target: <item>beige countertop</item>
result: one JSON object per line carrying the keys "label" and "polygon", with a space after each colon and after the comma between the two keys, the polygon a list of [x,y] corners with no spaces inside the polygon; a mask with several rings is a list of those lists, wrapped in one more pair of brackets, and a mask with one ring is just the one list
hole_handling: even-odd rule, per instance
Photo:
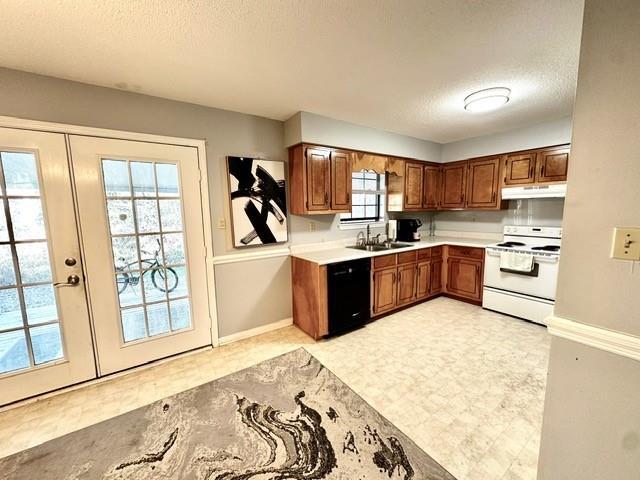
{"label": "beige countertop", "polygon": [[311,251],[292,253],[291,256],[320,264],[321,265],[358,259],[404,252],[424,248],[446,245],[451,245],[483,248],[491,244],[495,244],[497,240],[489,239],[463,238],[456,237],[432,236],[434,237],[427,237],[406,247],[374,252],[354,249],[346,247],[340,247]]}

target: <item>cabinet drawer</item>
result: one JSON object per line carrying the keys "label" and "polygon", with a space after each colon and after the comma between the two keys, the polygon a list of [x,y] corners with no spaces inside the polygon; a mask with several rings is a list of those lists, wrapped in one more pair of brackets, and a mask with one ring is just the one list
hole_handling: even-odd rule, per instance
{"label": "cabinet drawer", "polygon": [[480,248],[467,247],[455,246],[448,246],[448,252],[449,256],[467,258],[484,259],[484,249]]}
{"label": "cabinet drawer", "polygon": [[431,249],[427,248],[423,249],[421,249],[417,251],[417,258],[418,260],[422,260],[431,258],[432,252],[431,254]]}
{"label": "cabinet drawer", "polygon": [[431,253],[431,258],[441,258],[442,256],[442,247],[440,246],[436,247],[433,247],[430,249]]}
{"label": "cabinet drawer", "polygon": [[379,269],[396,265],[396,254],[391,254],[393,255],[388,255],[373,257],[373,269]]}
{"label": "cabinet drawer", "polygon": [[410,252],[405,252],[397,254],[398,258],[398,264],[416,263],[416,251],[408,251]]}

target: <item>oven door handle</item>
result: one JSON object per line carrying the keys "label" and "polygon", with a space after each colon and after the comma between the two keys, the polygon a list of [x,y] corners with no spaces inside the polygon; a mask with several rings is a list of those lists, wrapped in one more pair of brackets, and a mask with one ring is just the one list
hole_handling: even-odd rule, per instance
{"label": "oven door handle", "polygon": [[539,273],[539,265],[538,263],[534,263],[534,268],[529,272],[527,272],[505,268],[500,268],[500,272],[515,274],[525,276],[534,277],[538,277]]}

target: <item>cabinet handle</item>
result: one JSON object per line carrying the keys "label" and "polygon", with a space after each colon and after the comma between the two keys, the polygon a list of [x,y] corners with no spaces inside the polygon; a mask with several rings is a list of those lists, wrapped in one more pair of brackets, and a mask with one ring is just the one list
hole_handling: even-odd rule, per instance
{"label": "cabinet handle", "polygon": [[347,193],[347,203],[350,203],[350,193]]}
{"label": "cabinet handle", "polygon": [[324,201],[325,205],[328,205],[329,201],[328,203],[328,194],[329,193],[325,192],[324,197]]}
{"label": "cabinet handle", "polygon": [[396,283],[396,274],[394,273],[392,273],[392,283],[396,284],[394,283]]}
{"label": "cabinet handle", "polygon": [[496,193],[494,190],[492,193],[492,200],[490,201],[494,202],[495,200]]}
{"label": "cabinet handle", "polygon": [[542,165],[541,170],[541,177],[544,177],[544,173],[545,167],[546,166]]}
{"label": "cabinet handle", "polygon": [[398,281],[400,284],[401,280],[401,272],[398,272]]}
{"label": "cabinet handle", "polygon": [[534,173],[534,166],[532,165],[530,169],[530,171],[529,176],[532,177],[533,177]]}

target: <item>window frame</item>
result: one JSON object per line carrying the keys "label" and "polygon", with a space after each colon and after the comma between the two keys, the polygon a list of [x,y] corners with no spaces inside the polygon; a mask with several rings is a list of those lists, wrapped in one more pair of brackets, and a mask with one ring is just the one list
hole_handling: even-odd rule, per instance
{"label": "window frame", "polygon": [[[352,172],[351,178],[352,184],[351,201],[352,199],[351,211],[347,214],[340,214],[339,224],[341,228],[347,229],[350,228],[358,228],[364,225],[383,225],[386,218],[386,175],[372,171],[363,170],[358,172]],[[357,207],[361,207],[366,211],[367,207],[375,206],[377,215],[373,216],[352,217],[354,204],[353,199],[358,195],[373,195],[377,196],[375,205],[368,205],[366,202],[362,204],[356,204]],[[354,182],[360,180],[364,182],[373,180],[366,177],[367,174],[371,175],[375,175],[376,186],[375,190],[355,188]],[[349,218],[344,217],[349,214]]]}

